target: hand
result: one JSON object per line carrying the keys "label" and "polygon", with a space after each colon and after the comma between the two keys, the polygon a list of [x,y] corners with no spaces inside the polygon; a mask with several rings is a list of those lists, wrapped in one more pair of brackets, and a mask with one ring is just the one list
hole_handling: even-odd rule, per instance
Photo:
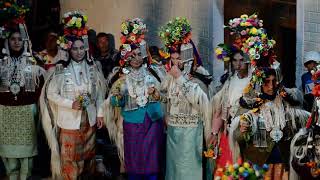
{"label": "hand", "polygon": [[113,90],[112,93],[113,96],[120,96],[120,92],[119,88],[117,88]]}
{"label": "hand", "polygon": [[148,87],[148,94],[150,95],[155,93],[155,88],[153,87]]}
{"label": "hand", "polygon": [[249,128],[250,127],[248,123],[243,121],[240,121],[240,131],[241,133],[245,133],[248,132]]}
{"label": "hand", "polygon": [[181,70],[177,67],[179,66],[174,65],[173,67],[172,65],[171,71],[170,69],[169,74],[175,78],[175,79],[179,78],[182,74]]}
{"label": "hand", "polygon": [[96,120],[97,124],[97,128],[100,129],[104,126],[104,118],[102,117],[97,117]]}
{"label": "hand", "polygon": [[213,144],[211,145],[216,146],[218,142],[218,135],[214,134],[213,133],[210,137],[209,142],[209,144]]}
{"label": "hand", "polygon": [[75,101],[74,101],[72,105],[72,109],[77,110],[81,110],[82,108],[82,107],[81,103],[77,100]]}

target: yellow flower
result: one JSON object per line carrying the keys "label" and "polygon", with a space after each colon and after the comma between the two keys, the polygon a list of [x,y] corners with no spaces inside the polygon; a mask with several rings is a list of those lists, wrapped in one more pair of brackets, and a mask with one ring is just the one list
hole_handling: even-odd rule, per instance
{"label": "yellow flower", "polygon": [[230,57],[224,57],[224,60],[225,62],[230,61]]}
{"label": "yellow flower", "polygon": [[223,54],[222,53],[222,48],[219,48],[219,47],[215,49],[216,56],[217,55]]}
{"label": "yellow flower", "polygon": [[249,92],[252,88],[252,86],[250,82],[244,89],[243,92],[244,93],[246,94],[249,93]]}
{"label": "yellow flower", "polygon": [[241,22],[240,25],[241,26],[245,26],[245,22]]}
{"label": "yellow flower", "polygon": [[250,33],[250,34],[255,35],[259,32],[258,31],[255,27],[251,28]]}
{"label": "yellow flower", "polygon": [[83,19],[85,23],[86,22],[88,21],[88,16],[87,15],[83,15]]}
{"label": "yellow flower", "polygon": [[261,39],[265,39],[267,36],[265,33],[261,35]]}
{"label": "yellow flower", "polygon": [[240,16],[240,18],[245,19],[249,18],[248,17],[248,15],[246,14],[244,14]]}

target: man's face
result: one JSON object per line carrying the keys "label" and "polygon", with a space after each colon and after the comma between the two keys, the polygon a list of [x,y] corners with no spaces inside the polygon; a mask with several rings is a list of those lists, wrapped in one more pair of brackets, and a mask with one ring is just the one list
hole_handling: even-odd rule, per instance
{"label": "man's face", "polygon": [[311,61],[307,63],[306,66],[307,70],[309,71],[313,70],[316,66],[317,65],[315,61]]}
{"label": "man's face", "polygon": [[172,65],[177,65],[179,69],[183,69],[184,65],[180,56],[180,54],[175,52],[176,53],[172,53],[170,57],[171,57],[171,62],[174,64]]}
{"label": "man's face", "polygon": [[9,41],[9,45],[10,49],[16,52],[18,52],[22,49],[23,43],[22,38],[20,33],[16,32],[14,33],[10,36],[10,37],[8,41]]}
{"label": "man's face", "polygon": [[102,52],[107,52],[109,48],[109,42],[107,38],[108,37],[100,37],[99,39],[98,37],[97,46],[101,53]]}
{"label": "man's face", "polygon": [[277,85],[276,78],[274,75],[270,75],[270,76],[266,78],[262,86],[262,89],[265,94],[270,95],[274,95],[276,92]]}
{"label": "man's face", "polygon": [[244,72],[244,71],[247,72],[248,66],[247,62],[246,64],[244,58],[240,53],[236,53],[233,57],[232,65],[234,70],[239,73]]}

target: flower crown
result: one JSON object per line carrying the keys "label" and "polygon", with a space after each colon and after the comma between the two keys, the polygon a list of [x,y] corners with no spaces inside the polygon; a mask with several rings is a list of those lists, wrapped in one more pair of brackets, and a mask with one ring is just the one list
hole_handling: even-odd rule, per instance
{"label": "flower crown", "polygon": [[122,34],[120,38],[121,44],[130,43],[138,44],[138,43],[142,42],[143,39],[144,41],[144,35],[147,31],[146,24],[143,23],[142,19],[138,18],[133,18],[135,19],[128,19],[121,23],[121,34]]}
{"label": "flower crown", "polygon": [[257,15],[255,14],[253,14],[249,16],[247,14],[243,14],[238,18],[230,19],[228,25],[224,27],[228,29],[232,32],[230,32],[231,35],[236,34],[243,36],[249,35],[253,35],[254,31],[251,31],[252,28],[259,29],[263,27],[263,20],[259,20]]}
{"label": "flower crown", "polygon": [[17,28],[15,27],[19,24],[24,24],[25,22],[25,15],[29,10],[30,9],[24,6],[24,5],[19,3],[19,4],[13,0],[2,0],[4,1],[0,1],[0,24],[2,25],[0,28],[0,38],[7,38],[9,34],[9,29],[12,28]]}
{"label": "flower crown", "polygon": [[120,47],[120,52],[121,60],[119,62],[120,66],[123,67],[128,66],[130,61],[131,61],[133,53],[132,54],[133,50],[134,49],[139,48],[139,44],[122,44]]}
{"label": "flower crown", "polygon": [[87,36],[88,26],[87,28],[86,24],[88,20],[88,17],[81,12],[79,11],[72,11],[74,12],[69,12],[65,13],[63,17],[62,22],[64,25],[64,35],[58,38],[57,42],[61,48],[66,50],[71,48],[72,42],[70,39],[80,39],[84,37],[82,36]]}
{"label": "flower crown", "polygon": [[175,49],[177,49],[179,45],[183,44],[184,43],[188,43],[191,39],[191,26],[188,20],[185,18],[176,17],[176,18],[171,21],[170,21],[164,26],[160,28],[160,30],[159,35],[165,46],[165,50],[167,51],[172,48]]}

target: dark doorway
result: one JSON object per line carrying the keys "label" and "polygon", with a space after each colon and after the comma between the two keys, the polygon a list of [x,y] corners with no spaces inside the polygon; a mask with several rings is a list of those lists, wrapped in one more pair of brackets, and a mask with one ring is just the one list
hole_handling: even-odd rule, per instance
{"label": "dark doorway", "polygon": [[[283,82],[286,87],[295,87],[295,79],[298,77],[295,77],[296,65],[296,0],[225,0],[224,5],[224,21],[226,25],[230,18],[238,17],[243,14],[247,14],[250,15],[254,13],[258,14],[260,19],[264,20],[264,28],[266,28],[269,36],[277,42],[275,50],[278,57],[278,61],[281,63],[281,67],[283,78]],[[225,31],[225,42],[228,43],[233,42],[228,32]]]}

